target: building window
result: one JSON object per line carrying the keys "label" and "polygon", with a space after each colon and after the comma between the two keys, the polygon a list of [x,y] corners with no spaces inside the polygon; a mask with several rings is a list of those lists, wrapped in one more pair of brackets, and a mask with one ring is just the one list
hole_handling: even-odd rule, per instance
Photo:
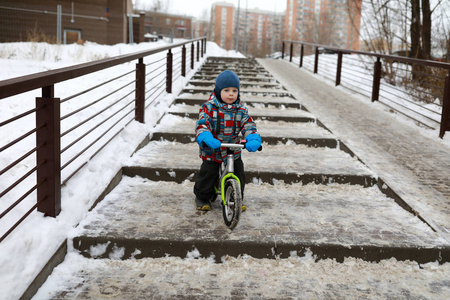
{"label": "building window", "polygon": [[64,44],[70,44],[77,43],[80,39],[81,41],[81,30],[65,29],[64,30]]}

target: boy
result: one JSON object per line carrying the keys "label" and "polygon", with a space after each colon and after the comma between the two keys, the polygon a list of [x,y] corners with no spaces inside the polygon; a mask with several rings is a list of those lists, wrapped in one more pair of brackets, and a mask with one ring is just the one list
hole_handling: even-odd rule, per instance
{"label": "boy", "polygon": [[[239,143],[238,135],[241,133],[246,141],[246,149],[251,152],[257,151],[261,144],[261,138],[257,131],[256,126],[252,119],[248,114],[247,108],[241,104],[239,91],[240,87],[240,82],[238,76],[233,72],[229,70],[225,70],[216,77],[215,87],[208,101],[203,104],[199,112],[199,119],[196,124],[196,138],[200,148],[200,156],[203,161],[195,182],[194,189],[195,199],[197,210],[207,211],[210,210],[210,201],[215,194],[214,187],[219,177],[220,166],[222,162],[227,159],[226,148],[220,149],[221,142],[226,143]],[[234,161],[235,175],[240,179],[242,194],[244,193],[245,181],[244,166],[241,157],[241,152],[238,148],[235,152],[235,163]],[[202,147],[202,142],[206,143],[207,147]],[[246,211],[246,206],[242,205],[242,210]]]}

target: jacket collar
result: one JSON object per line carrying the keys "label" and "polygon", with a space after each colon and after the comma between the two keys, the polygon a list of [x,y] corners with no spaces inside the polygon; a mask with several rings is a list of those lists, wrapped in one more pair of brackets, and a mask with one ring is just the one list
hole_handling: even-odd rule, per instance
{"label": "jacket collar", "polygon": [[214,91],[213,91],[210,96],[209,100],[212,100],[216,106],[224,110],[235,110],[241,104],[240,97],[239,95],[237,99],[233,104],[227,104],[224,102],[219,100],[216,96]]}

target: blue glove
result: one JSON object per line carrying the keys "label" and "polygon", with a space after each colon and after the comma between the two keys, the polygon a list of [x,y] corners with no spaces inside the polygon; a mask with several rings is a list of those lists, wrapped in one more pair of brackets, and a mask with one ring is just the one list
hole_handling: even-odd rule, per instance
{"label": "blue glove", "polygon": [[254,152],[258,150],[261,146],[261,139],[260,135],[256,134],[251,134],[246,137],[247,144],[246,142],[246,149],[250,152]]}
{"label": "blue glove", "polygon": [[203,131],[205,132],[200,133],[197,138],[197,142],[202,148],[202,142],[205,142],[206,145],[212,149],[215,149],[220,148],[221,144],[221,142],[217,139],[214,138],[211,132],[207,131]]}

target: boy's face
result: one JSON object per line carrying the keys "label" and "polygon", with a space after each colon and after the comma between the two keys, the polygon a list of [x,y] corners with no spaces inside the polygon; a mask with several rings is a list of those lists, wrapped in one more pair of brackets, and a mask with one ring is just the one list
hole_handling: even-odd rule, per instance
{"label": "boy's face", "polygon": [[226,87],[221,90],[221,98],[226,104],[230,104],[234,103],[237,99],[238,95],[238,89],[234,87]]}

